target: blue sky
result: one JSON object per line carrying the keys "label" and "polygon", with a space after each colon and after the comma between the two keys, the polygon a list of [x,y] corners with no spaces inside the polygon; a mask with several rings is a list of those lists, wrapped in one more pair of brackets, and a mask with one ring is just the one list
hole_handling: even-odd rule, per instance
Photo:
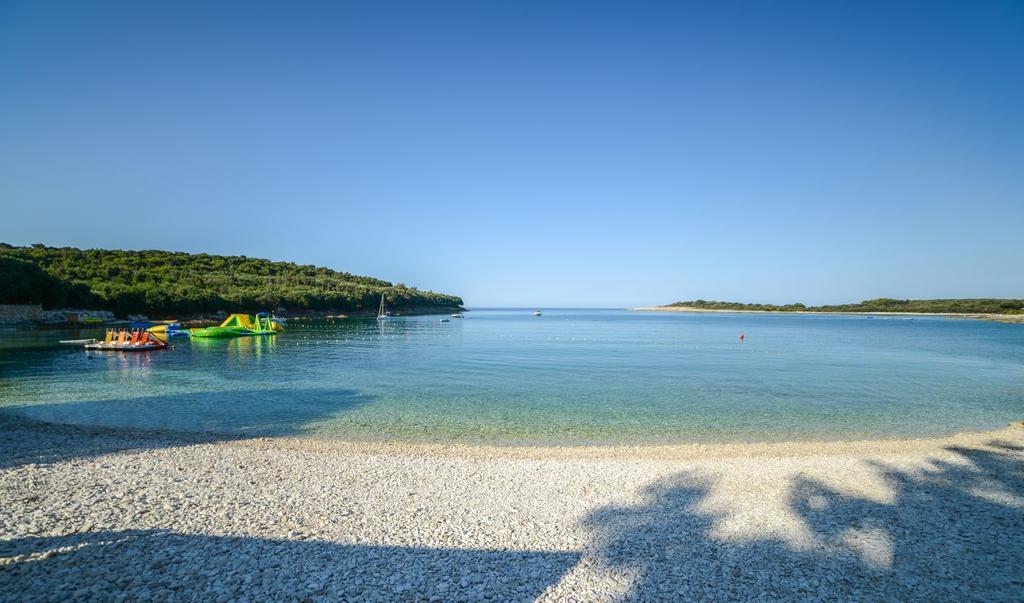
{"label": "blue sky", "polygon": [[88,247],[151,248],[257,256],[326,266],[461,295],[472,305],[631,306],[695,298],[828,304],[874,297],[1024,297],[1024,2],[722,2],[298,3],[12,2],[0,1],[0,241]]}

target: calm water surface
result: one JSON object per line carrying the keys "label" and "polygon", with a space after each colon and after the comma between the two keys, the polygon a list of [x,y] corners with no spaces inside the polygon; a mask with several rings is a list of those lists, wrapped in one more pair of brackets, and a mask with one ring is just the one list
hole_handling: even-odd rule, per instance
{"label": "calm water surface", "polygon": [[382,324],[364,318],[293,324],[278,337],[202,340],[174,339],[174,350],[151,353],[92,353],[56,345],[57,339],[95,335],[97,331],[0,331],[0,412],[65,423],[276,435],[304,434],[350,438],[515,443],[667,442],[935,435],[1005,426],[1008,421],[1024,419],[1024,326],[979,321],[916,317],[912,320],[837,316],[642,313],[610,310],[547,310],[539,319],[526,310],[479,310],[444,324],[434,317],[396,317]]}

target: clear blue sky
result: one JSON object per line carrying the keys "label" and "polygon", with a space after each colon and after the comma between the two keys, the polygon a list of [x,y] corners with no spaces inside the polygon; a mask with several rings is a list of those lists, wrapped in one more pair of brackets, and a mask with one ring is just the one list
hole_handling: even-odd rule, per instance
{"label": "clear blue sky", "polygon": [[360,3],[46,2],[0,0],[0,242],[134,249],[151,248],[256,256],[322,265],[464,296],[472,305],[629,306],[693,298],[812,303],[853,301],[871,297],[1024,296],[1024,6],[1023,2],[730,2],[687,5],[681,2],[364,2]]}

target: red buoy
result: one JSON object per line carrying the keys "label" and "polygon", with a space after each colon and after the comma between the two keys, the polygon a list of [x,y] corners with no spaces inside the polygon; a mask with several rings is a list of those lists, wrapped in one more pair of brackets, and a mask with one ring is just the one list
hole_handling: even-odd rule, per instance
{"label": "red buoy", "polygon": [[739,340],[742,341],[744,341],[745,337],[744,333],[739,335]]}

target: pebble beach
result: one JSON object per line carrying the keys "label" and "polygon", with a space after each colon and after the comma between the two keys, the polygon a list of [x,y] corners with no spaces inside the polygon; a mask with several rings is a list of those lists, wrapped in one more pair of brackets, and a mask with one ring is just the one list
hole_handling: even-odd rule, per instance
{"label": "pebble beach", "polygon": [[0,415],[0,600],[214,600],[591,601],[713,599],[784,599],[1021,600],[1024,591],[1024,428],[941,438],[858,442],[576,447],[502,447],[350,442],[295,438],[238,439],[59,426]]}

